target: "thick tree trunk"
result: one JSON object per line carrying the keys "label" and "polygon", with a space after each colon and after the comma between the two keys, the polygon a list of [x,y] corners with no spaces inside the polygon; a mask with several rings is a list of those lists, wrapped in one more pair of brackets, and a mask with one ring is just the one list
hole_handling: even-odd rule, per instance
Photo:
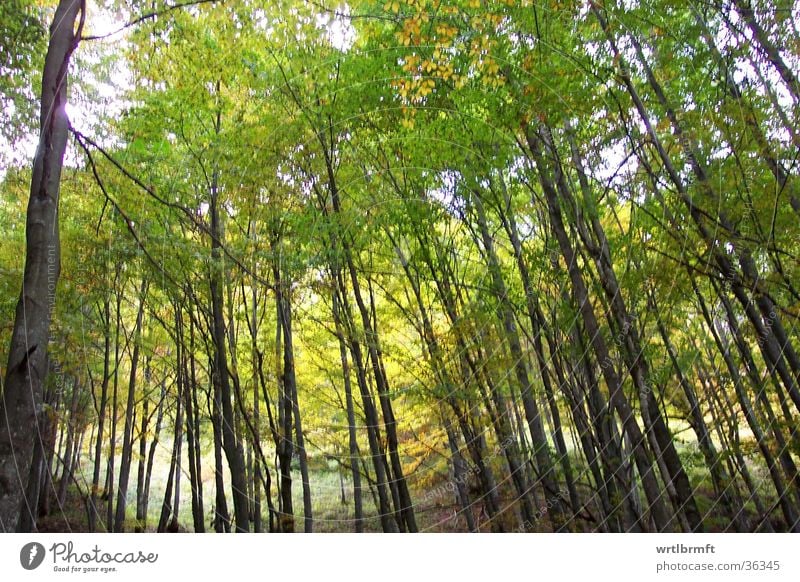
{"label": "thick tree trunk", "polygon": [[[48,416],[43,424],[41,438],[37,439],[37,447],[41,448],[40,466],[38,470],[40,484],[38,506],[38,517],[43,517],[50,514],[53,485],[53,464],[55,457],[55,446],[57,431],[57,424],[54,417]],[[61,395],[58,380],[51,389],[45,392],[44,401],[46,405],[51,407],[57,414],[61,404]],[[33,463],[37,463],[37,452],[34,451]],[[32,471],[31,477],[35,477]],[[34,499],[30,495],[28,499]],[[35,524],[31,524],[32,530]]]}
{"label": "thick tree trunk", "polygon": [[[42,79],[39,143],[34,157],[26,226],[26,252],[21,294],[17,305],[0,408],[0,501],[0,531],[15,532],[22,512],[34,512],[38,502],[26,499],[27,482],[32,462],[34,439],[29,438],[31,429],[39,424],[46,371],[50,323],[60,269],[60,247],[58,215],[60,180],[70,124],[65,109],[67,98],[67,79],[71,57],[79,42],[85,14],[85,0],[60,0],[53,17]],[[35,523],[35,515],[31,515],[31,523]]]}

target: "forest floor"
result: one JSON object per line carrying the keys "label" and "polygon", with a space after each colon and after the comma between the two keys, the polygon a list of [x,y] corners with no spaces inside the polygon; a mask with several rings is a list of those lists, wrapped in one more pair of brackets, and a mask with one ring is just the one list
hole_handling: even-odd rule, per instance
{"label": "forest floor", "polygon": [[[317,456],[310,465],[315,532],[353,532],[353,513],[352,482],[345,476],[340,474],[337,463]],[[448,491],[447,468],[429,467],[430,473],[425,480],[429,485],[412,487],[411,498],[419,501],[414,511],[420,531],[433,532],[466,532],[466,523],[454,493]],[[51,513],[39,521],[39,532],[88,532],[85,492],[89,490],[91,475],[78,471],[75,480],[81,484],[80,491],[72,484],[63,506],[59,506],[54,494],[51,498]],[[693,462],[697,451],[690,445],[681,448],[681,454],[690,473],[701,513],[706,514],[705,524],[708,531],[722,531],[713,518],[713,489],[703,480],[704,474],[701,465]],[[164,496],[170,459],[165,447],[159,447],[156,453],[151,484],[151,497],[145,531],[155,531],[161,511],[161,500]],[[193,531],[191,513],[191,493],[188,475],[183,473],[181,480],[179,519],[179,531]],[[213,459],[203,459],[203,488],[207,531],[213,531],[211,520],[214,482]],[[297,528],[301,530],[303,517],[302,480],[298,470],[293,475],[293,499]],[[135,510],[136,485],[134,476],[131,481],[126,531],[134,531],[138,525],[130,516]],[[364,482],[363,500],[364,514],[370,516],[378,513],[370,491]],[[481,531],[490,531],[490,523],[477,507],[472,514]],[[380,520],[376,517],[364,519],[364,531],[381,532]],[[590,520],[581,520],[575,529],[579,531],[592,531],[598,526]],[[545,508],[537,523],[541,532],[550,532]],[[106,500],[98,498],[100,528],[105,522]],[[505,531],[513,531],[515,527],[510,510],[503,523]],[[512,505],[513,493],[501,491],[502,506]],[[268,523],[266,503],[262,501],[265,529]],[[764,487],[764,494],[768,493],[765,479],[757,479]],[[749,517],[755,517],[755,509],[748,506]],[[759,467],[754,465],[751,470],[758,473]],[[774,527],[781,532],[781,525],[776,523]],[[695,463],[698,467],[695,472],[692,468]],[[101,473],[101,484],[105,478]]]}

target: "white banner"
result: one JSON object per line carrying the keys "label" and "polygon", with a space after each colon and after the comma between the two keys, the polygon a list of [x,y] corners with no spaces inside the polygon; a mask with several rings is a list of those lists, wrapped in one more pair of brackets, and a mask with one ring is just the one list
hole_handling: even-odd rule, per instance
{"label": "white banner", "polygon": [[800,580],[800,537],[792,534],[606,534],[419,534],[415,535],[355,534],[278,535],[152,534],[10,534],[0,535],[0,570],[3,582],[21,580],[76,580],[205,582],[230,580],[247,575],[253,580],[319,580],[325,582],[365,580],[426,582],[430,580],[607,580],[622,581],[677,580],[765,580]]}

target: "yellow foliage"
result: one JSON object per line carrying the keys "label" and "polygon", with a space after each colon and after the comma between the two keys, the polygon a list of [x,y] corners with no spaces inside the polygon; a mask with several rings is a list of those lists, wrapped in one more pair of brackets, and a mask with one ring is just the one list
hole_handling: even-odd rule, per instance
{"label": "yellow foliage", "polygon": [[390,11],[396,14],[399,12],[400,8],[400,3],[396,0],[393,1],[391,0],[384,5],[384,10],[389,11]]}

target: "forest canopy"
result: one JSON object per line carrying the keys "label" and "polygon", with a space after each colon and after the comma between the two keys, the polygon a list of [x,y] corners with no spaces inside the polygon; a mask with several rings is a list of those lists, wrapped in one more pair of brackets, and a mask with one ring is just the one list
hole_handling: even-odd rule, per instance
{"label": "forest canopy", "polygon": [[347,0],[4,0],[0,8],[0,226],[0,531],[800,532],[800,166],[800,2],[789,0]]}

